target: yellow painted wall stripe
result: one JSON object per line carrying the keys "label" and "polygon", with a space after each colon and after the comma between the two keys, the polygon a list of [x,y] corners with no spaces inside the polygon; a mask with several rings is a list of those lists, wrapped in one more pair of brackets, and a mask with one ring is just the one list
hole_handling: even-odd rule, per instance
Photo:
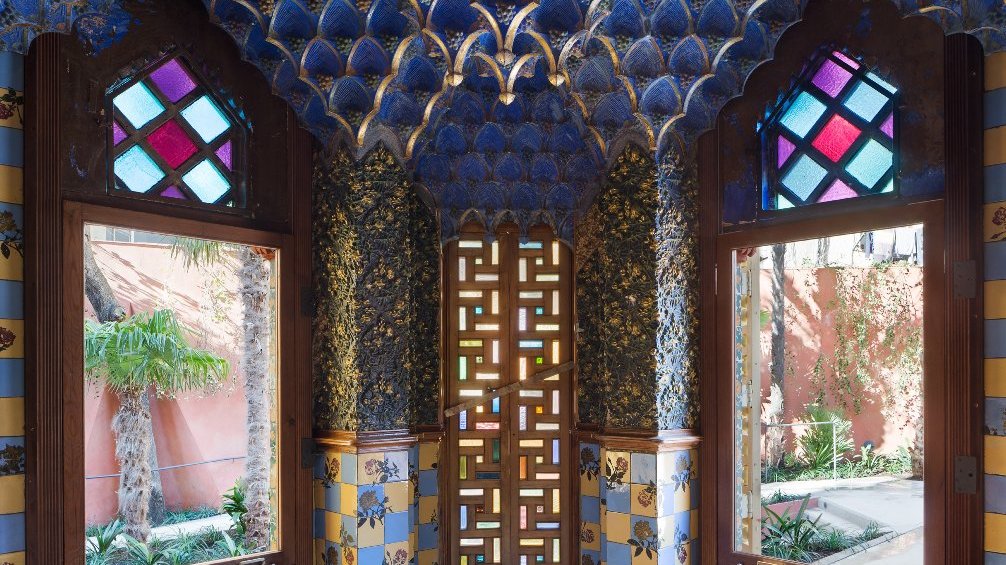
{"label": "yellow painted wall stripe", "polygon": [[986,435],[984,444],[985,450],[985,472],[1000,475],[1006,475],[1006,436],[994,436]]}
{"label": "yellow painted wall stripe", "polygon": [[985,550],[1000,553],[1006,553],[1006,515],[1002,514],[985,513]]}
{"label": "yellow painted wall stripe", "polygon": [[24,475],[9,475],[0,477],[0,514],[10,514],[25,512]]}
{"label": "yellow painted wall stripe", "polygon": [[985,90],[994,90],[999,88],[1006,87],[1006,53],[996,53],[985,57]]}
{"label": "yellow painted wall stripe", "polygon": [[1006,359],[986,359],[984,363],[985,387],[985,392],[986,396],[995,397],[1006,397]]}
{"label": "yellow painted wall stripe", "polygon": [[11,565],[25,565],[26,562],[25,557],[25,552],[15,552],[13,553],[0,554],[0,564],[8,563]]}
{"label": "yellow painted wall stripe", "polygon": [[1006,163],[1006,126],[987,129],[984,132],[984,162],[985,166]]}
{"label": "yellow painted wall stripe", "polygon": [[24,436],[24,399],[21,397],[13,398],[0,398],[0,436]]}
{"label": "yellow painted wall stripe", "polygon": [[[986,319],[999,319],[1006,318],[1006,280],[994,280],[984,282],[985,299],[984,303]],[[1002,229],[1006,229],[1005,225]]]}
{"label": "yellow painted wall stripe", "polygon": [[19,204],[23,203],[23,169],[19,167],[15,167],[6,165],[0,165],[0,201]]}

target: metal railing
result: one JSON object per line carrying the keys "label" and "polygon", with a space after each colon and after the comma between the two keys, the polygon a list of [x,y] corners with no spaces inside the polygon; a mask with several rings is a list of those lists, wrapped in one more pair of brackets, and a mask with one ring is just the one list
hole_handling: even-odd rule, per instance
{"label": "metal railing", "polygon": [[767,428],[776,427],[793,427],[806,426],[829,425],[831,426],[832,436],[832,472],[833,480],[838,481],[837,464],[837,442],[836,421],[828,421],[826,422],[814,422],[794,423],[786,424],[782,423],[772,424],[762,424],[762,426]]}
{"label": "metal railing", "polygon": [[[153,472],[157,472],[212,463],[228,462],[246,459],[248,456],[235,456],[195,462],[160,467],[151,471]],[[120,477],[122,473],[109,474],[92,476],[84,476],[85,480]]]}

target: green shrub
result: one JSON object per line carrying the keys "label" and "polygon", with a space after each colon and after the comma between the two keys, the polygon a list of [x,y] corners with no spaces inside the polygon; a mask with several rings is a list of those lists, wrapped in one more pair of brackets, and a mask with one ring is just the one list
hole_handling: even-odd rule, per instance
{"label": "green shrub", "polygon": [[245,525],[244,518],[248,510],[246,504],[245,484],[242,479],[238,479],[233,487],[222,495],[223,501],[222,510],[229,515],[234,525],[236,531],[239,535],[243,535],[245,530]]}
{"label": "green shrub", "polygon": [[836,459],[840,461],[845,457],[845,453],[852,450],[854,446],[851,435],[852,422],[844,418],[836,411],[829,410],[817,404],[811,404],[806,407],[804,422],[832,422],[833,425],[819,425],[809,426],[807,432],[798,438],[798,442],[803,462],[811,469],[820,469],[831,468]]}

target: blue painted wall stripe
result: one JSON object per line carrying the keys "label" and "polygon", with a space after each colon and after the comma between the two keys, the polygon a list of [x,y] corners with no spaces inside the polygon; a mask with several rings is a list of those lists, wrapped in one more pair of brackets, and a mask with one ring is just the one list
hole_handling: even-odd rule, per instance
{"label": "blue painted wall stripe", "polygon": [[20,513],[16,514],[0,514],[0,554],[25,550],[25,530],[24,515]]}
{"label": "blue painted wall stripe", "polygon": [[1002,280],[1006,279],[1006,241],[985,243],[984,248],[985,280]]}
{"label": "blue painted wall stripe", "polygon": [[9,52],[0,52],[0,86],[5,87],[12,88],[18,91],[24,92],[24,58],[22,55]]}
{"label": "blue painted wall stripe", "polygon": [[24,396],[24,359],[2,359],[0,362],[0,397],[19,397]]}
{"label": "blue painted wall stripe", "polygon": [[996,165],[984,167],[984,202],[988,203],[1006,201],[1006,164]]}
{"label": "blue painted wall stripe", "polygon": [[21,167],[23,166],[23,131],[19,129],[0,127],[0,164]]}
{"label": "blue painted wall stripe", "polygon": [[1006,89],[998,89],[984,93],[984,100],[985,107],[984,118],[984,128],[987,129],[996,127],[1006,125]]}

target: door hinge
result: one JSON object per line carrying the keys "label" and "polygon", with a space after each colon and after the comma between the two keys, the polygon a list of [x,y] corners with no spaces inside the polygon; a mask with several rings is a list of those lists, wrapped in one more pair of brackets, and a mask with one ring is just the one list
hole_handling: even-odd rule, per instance
{"label": "door hinge", "polygon": [[974,299],[977,294],[977,282],[976,263],[973,259],[969,261],[958,261],[953,263],[953,292],[955,298]]}
{"label": "door hinge", "polygon": [[309,286],[303,286],[300,290],[300,306],[301,314],[305,316],[313,316],[315,308],[313,289]]}
{"label": "door hinge", "polygon": [[956,456],[954,462],[954,487],[955,493],[962,494],[976,494],[977,490],[977,461],[975,456]]}
{"label": "door hinge", "polygon": [[314,438],[306,437],[301,439],[301,468],[306,469],[313,468],[314,466],[315,456],[317,453],[315,449],[316,444]]}

